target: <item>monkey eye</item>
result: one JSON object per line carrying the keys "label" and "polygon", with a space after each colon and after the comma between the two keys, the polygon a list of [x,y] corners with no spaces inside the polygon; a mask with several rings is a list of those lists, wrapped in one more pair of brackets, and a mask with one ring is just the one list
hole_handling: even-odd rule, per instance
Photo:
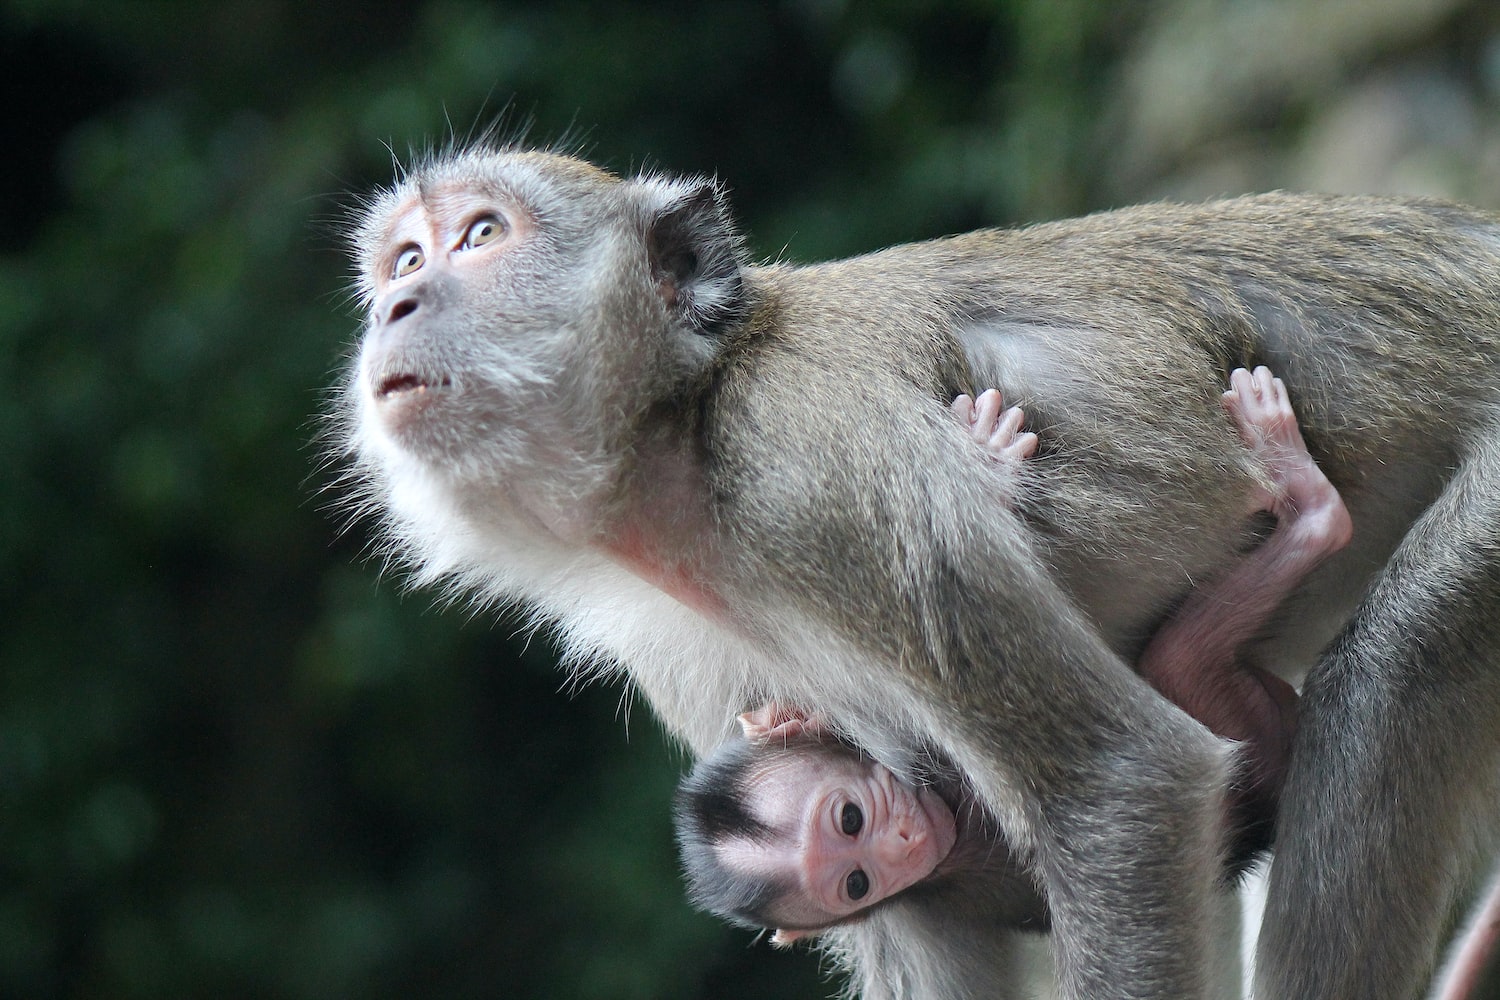
{"label": "monkey eye", "polygon": [[505,225],[497,216],[488,215],[478,219],[471,224],[465,234],[462,247],[466,249],[481,246],[493,241],[503,234],[505,230]]}
{"label": "monkey eye", "polygon": [[852,803],[846,803],[842,808],[840,816],[840,824],[843,833],[849,836],[856,836],[863,827],[863,817],[862,812],[858,806]]}
{"label": "monkey eye", "polygon": [[411,245],[401,250],[397,257],[393,272],[393,277],[398,278],[403,277],[421,268],[425,262],[425,255],[419,246]]}
{"label": "monkey eye", "polygon": [[854,869],[846,878],[845,886],[848,895],[851,900],[857,901],[861,899],[868,893],[870,886],[868,876],[862,870]]}

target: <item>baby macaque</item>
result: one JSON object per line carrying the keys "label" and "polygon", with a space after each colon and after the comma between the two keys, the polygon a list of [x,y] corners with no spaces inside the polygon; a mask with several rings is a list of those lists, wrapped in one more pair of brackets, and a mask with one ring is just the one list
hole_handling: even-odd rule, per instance
{"label": "baby macaque", "polygon": [[[998,833],[959,781],[911,785],[837,735],[829,721],[795,707],[771,703],[739,716],[745,739],[729,742],[703,760],[684,782],[677,801],[678,834],[692,895],[703,908],[739,922],[777,929],[773,942],[786,943],[847,921],[901,893],[962,894],[967,877],[984,870],[984,885],[1007,887],[1009,904],[987,911],[1019,929],[1046,930],[1046,906]],[[1351,539],[1351,523],[1340,496],[1306,450],[1282,381],[1263,368],[1235,371],[1223,400],[1243,439],[1264,464],[1271,484],[1262,504],[1277,520],[1271,536],[1221,579],[1194,592],[1146,645],[1136,666],[1158,689],[1219,735],[1240,741],[1239,772],[1225,812],[1230,862],[1237,865],[1268,841],[1294,724],[1296,694],[1285,682],[1236,663],[1236,653],[1312,568]],[[951,410],[998,462],[1018,463],[1035,452],[1038,438],[1021,430],[1025,416],[1018,406],[1006,409],[993,388],[974,399],[960,395]],[[1248,684],[1263,685],[1277,717],[1254,710],[1269,700],[1236,696]]]}
{"label": "baby macaque", "polygon": [[773,944],[786,944],[844,922],[894,897],[920,894],[949,903],[970,887],[982,886],[988,897],[984,917],[1015,929],[1047,930],[1049,915],[1033,881],[1018,864],[998,831],[957,781],[910,784],[834,733],[819,716],[772,703],[740,716],[746,739],[727,742],[697,766],[678,792],[677,825],[691,897],[704,909],[743,925],[774,928]]}

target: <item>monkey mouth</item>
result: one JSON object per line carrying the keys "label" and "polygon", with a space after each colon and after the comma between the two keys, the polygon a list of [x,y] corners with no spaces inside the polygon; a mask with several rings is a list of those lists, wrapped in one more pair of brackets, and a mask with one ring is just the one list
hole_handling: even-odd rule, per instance
{"label": "monkey mouth", "polygon": [[386,376],[380,379],[376,386],[375,395],[378,400],[384,402],[404,398],[420,397],[432,391],[451,389],[453,380],[445,375],[435,380],[411,373],[399,373]]}

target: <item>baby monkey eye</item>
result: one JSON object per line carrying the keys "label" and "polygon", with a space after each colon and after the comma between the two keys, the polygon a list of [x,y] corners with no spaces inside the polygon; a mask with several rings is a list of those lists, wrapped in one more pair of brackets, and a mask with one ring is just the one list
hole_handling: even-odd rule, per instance
{"label": "baby monkey eye", "polygon": [[850,899],[856,901],[860,900],[868,893],[870,886],[868,876],[862,870],[856,869],[846,877],[846,890]]}
{"label": "baby monkey eye", "polygon": [[496,216],[484,216],[471,224],[465,235],[463,243],[463,248],[471,248],[481,246],[497,239],[505,230],[505,224]]}
{"label": "baby monkey eye", "polygon": [[419,247],[413,245],[405,248],[399,253],[395,264],[393,276],[397,278],[405,276],[419,269],[425,262],[425,255]]}
{"label": "baby monkey eye", "polygon": [[842,808],[840,818],[842,832],[849,836],[857,835],[863,827],[863,817],[860,808],[852,803],[846,803]]}

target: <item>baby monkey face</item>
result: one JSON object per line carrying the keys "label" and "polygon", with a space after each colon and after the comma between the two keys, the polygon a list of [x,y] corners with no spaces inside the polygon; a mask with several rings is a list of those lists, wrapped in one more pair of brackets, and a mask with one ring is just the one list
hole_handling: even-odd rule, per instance
{"label": "baby monkey face", "polygon": [[931,788],[908,786],[882,765],[843,750],[825,747],[771,761],[754,783],[746,805],[755,816],[783,834],[767,844],[736,841],[725,845],[725,862],[745,869],[786,876],[795,888],[776,906],[782,927],[811,929],[833,925],[906,889],[933,874],[958,839],[954,812]]}

